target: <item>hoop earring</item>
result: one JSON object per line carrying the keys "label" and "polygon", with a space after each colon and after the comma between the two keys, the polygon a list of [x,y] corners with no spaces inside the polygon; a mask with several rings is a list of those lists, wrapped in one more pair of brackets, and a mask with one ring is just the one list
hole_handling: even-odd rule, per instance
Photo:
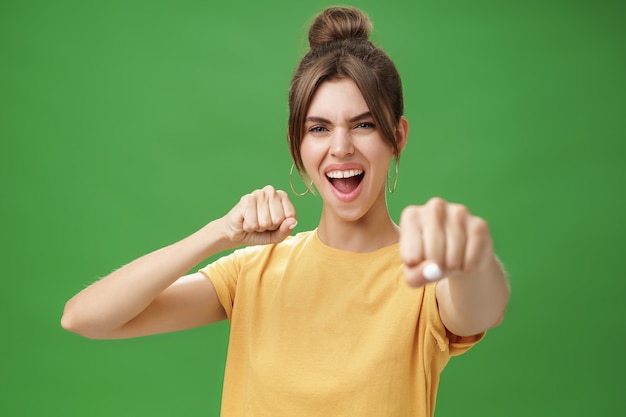
{"label": "hoop earring", "polygon": [[395,158],[395,174],[392,188],[390,185],[390,179],[388,174],[387,179],[387,189],[391,195],[395,192],[397,184],[398,176],[399,163],[397,158]]}
{"label": "hoop earring", "polygon": [[[293,182],[293,171],[295,167],[295,163],[292,163],[292,165],[290,171],[289,178],[290,186],[292,191],[295,195],[300,197],[305,195],[310,191],[311,191],[310,185],[307,185],[307,190],[303,193],[299,193],[294,189]],[[300,178],[302,179],[301,175],[299,174]]]}

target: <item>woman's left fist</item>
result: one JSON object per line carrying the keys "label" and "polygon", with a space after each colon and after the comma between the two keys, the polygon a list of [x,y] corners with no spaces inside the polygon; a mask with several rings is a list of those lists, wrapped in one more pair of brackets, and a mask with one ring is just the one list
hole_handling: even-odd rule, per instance
{"label": "woman's left fist", "polygon": [[403,210],[400,221],[400,255],[404,264],[405,278],[409,286],[418,287],[445,277],[472,275],[481,271],[495,258],[492,240],[487,222],[482,218],[472,215],[464,205],[451,203],[436,197],[421,206],[408,206]]}

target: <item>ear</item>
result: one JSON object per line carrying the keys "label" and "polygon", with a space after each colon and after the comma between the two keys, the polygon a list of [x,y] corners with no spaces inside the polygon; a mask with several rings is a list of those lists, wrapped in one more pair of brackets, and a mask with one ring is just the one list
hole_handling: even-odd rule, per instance
{"label": "ear", "polygon": [[409,127],[408,120],[403,116],[401,116],[400,120],[396,129],[396,141],[398,145],[398,151],[400,155],[405,147],[407,143]]}

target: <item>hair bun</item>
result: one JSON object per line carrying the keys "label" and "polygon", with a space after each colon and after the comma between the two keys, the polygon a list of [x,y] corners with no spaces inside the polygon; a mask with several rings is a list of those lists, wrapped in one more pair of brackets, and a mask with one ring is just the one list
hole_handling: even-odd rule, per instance
{"label": "hair bun", "polygon": [[347,39],[353,39],[368,40],[372,28],[372,24],[367,15],[358,9],[350,7],[330,7],[321,12],[315,19],[310,27],[308,36],[311,49],[315,48],[330,42]]}

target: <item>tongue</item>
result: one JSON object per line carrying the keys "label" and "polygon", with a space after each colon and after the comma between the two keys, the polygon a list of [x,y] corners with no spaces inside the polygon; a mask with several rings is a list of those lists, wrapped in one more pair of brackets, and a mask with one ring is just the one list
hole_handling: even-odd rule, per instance
{"label": "tongue", "polygon": [[355,177],[335,179],[332,182],[334,187],[342,193],[347,194],[355,190],[358,186],[361,180],[360,176],[353,176]]}

